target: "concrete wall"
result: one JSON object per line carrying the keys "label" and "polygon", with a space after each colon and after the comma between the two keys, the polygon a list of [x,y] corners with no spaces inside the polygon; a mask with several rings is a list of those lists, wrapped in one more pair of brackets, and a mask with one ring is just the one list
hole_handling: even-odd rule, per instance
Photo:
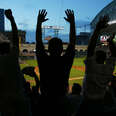
{"label": "concrete wall", "polygon": [[[21,44],[20,53],[23,53],[22,56],[25,56],[21,58],[26,58],[24,57],[29,56],[31,59],[32,57],[31,56],[35,56],[34,52],[31,51],[34,51],[36,46],[34,45],[36,44]],[[87,53],[87,46],[85,45],[79,45],[81,46],[77,45],[76,44],[75,49],[76,53],[75,51],[76,55],[74,56],[79,57],[81,57],[86,55]],[[65,51],[68,45],[63,45],[64,51]],[[48,46],[46,43],[45,48],[47,50],[48,50]],[[26,52],[24,53],[22,52],[26,50],[27,50],[27,54]],[[34,58],[35,60],[35,57]]]}

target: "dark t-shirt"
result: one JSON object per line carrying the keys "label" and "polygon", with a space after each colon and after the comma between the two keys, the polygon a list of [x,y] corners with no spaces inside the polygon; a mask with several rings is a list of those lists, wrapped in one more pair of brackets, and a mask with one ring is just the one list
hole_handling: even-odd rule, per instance
{"label": "dark t-shirt", "polygon": [[71,46],[69,46],[66,52],[63,56],[55,57],[49,56],[44,52],[38,53],[37,56],[38,63],[39,67],[40,75],[40,84],[41,84],[40,86],[42,94],[47,95],[53,95],[51,94],[55,95],[60,96],[65,94],[67,90],[68,85],[68,81],[71,67],[72,67],[72,65],[75,53],[74,49],[71,48]]}

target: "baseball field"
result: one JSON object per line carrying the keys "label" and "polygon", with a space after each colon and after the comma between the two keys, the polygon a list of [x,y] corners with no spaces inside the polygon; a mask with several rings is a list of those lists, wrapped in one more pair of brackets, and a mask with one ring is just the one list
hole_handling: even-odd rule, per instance
{"label": "baseball field", "polygon": [[[84,76],[85,70],[85,66],[83,60],[84,62],[85,57],[83,58],[75,58],[73,64],[70,74],[69,82],[70,86],[74,83],[78,83],[82,84],[82,81]],[[31,66],[37,67],[37,63],[36,60],[28,60],[24,61],[24,62],[20,64],[22,70],[24,67]],[[26,80],[30,82],[31,84],[32,87],[35,83],[34,80],[35,79],[29,76],[25,75]],[[116,71],[116,66],[114,71],[115,73]]]}
{"label": "baseball field", "polygon": [[[77,83],[77,82],[81,84],[82,82],[83,77],[84,75],[85,69],[83,61],[85,58],[75,58],[73,64],[70,74],[69,84],[72,85],[73,83]],[[35,60],[25,60],[27,61],[22,61],[24,62],[20,64],[22,70],[24,67],[31,66],[37,67],[37,61]],[[33,78],[29,76],[25,75],[26,80],[29,81],[30,81],[31,85],[33,86],[35,83]]]}

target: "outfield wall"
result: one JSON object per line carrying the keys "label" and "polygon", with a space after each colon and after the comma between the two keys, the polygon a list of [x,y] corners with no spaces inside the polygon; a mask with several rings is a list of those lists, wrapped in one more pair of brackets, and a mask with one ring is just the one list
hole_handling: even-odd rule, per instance
{"label": "outfield wall", "polygon": [[[28,56],[30,57],[33,56],[34,58],[35,54],[35,46],[36,48],[35,44],[21,44],[20,51],[20,53],[23,55],[20,55],[25,57]],[[74,56],[79,57],[81,57],[86,56],[87,52],[87,46],[85,45],[79,45],[81,46],[77,45],[79,46],[76,45],[75,47],[75,51],[76,55]],[[68,45],[63,45],[63,49],[65,53],[65,49],[66,50]],[[47,52],[48,49],[48,44],[45,44],[45,48]]]}

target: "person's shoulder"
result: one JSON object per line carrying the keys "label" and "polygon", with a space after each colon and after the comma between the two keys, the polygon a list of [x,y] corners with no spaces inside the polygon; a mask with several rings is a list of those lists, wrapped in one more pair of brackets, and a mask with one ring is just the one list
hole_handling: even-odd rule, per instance
{"label": "person's shoulder", "polygon": [[107,60],[116,60],[116,57],[111,56],[106,59]]}
{"label": "person's shoulder", "polygon": [[111,56],[106,59],[106,64],[110,64],[115,63],[116,59],[116,57],[113,57]]}
{"label": "person's shoulder", "polygon": [[75,55],[75,50],[70,49],[66,50],[66,51],[62,56],[74,57]]}
{"label": "person's shoulder", "polygon": [[39,53],[35,55],[38,57],[39,59],[39,57],[41,58],[44,57],[42,58],[47,57],[50,56],[48,54],[43,52],[44,53]]}

